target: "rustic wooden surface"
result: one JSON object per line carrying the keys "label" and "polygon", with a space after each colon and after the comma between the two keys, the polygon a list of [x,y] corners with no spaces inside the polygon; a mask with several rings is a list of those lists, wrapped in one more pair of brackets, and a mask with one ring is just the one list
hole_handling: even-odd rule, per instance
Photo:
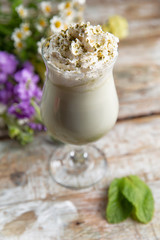
{"label": "rustic wooden surface", "polygon": [[[160,4],[158,0],[146,1],[108,0],[88,0],[88,4],[86,12],[87,19],[91,20],[94,23],[101,23],[109,16],[115,14],[119,14],[124,16],[128,19],[130,28],[130,34],[128,38],[120,42],[120,52],[118,62],[115,68],[115,78],[120,101],[120,108],[119,119],[113,130],[106,136],[95,144],[104,152],[108,160],[108,170],[104,179],[100,183],[89,189],[78,191],[69,190],[62,187],[53,182],[48,172],[48,162],[52,154],[57,147],[64,147],[52,144],[46,135],[41,135],[36,137],[33,143],[23,148],[16,143],[10,140],[1,141],[0,146],[0,240],[112,240],[160,240],[160,150],[160,60]],[[136,174],[146,181],[152,189],[155,201],[155,212],[153,220],[146,225],[141,224],[129,219],[122,223],[114,225],[108,224],[105,218],[105,209],[107,202],[107,189],[111,181],[116,177],[125,176],[129,174]]]}

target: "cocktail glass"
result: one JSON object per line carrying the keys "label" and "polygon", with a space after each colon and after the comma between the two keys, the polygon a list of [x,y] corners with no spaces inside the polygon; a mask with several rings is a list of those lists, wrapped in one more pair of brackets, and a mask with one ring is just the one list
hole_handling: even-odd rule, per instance
{"label": "cocktail glass", "polygon": [[45,42],[42,48],[42,54],[47,70],[46,77],[41,104],[41,115],[44,123],[48,130],[53,136],[55,138],[67,144],[62,147],[56,149],[50,161],[50,172],[52,177],[56,182],[65,187],[77,189],[89,187],[101,180],[106,173],[107,169],[107,163],[106,158],[102,151],[95,146],[97,145],[91,143],[101,138],[111,130],[117,119],[119,106],[118,99],[113,76],[113,68],[116,58],[110,65],[100,69],[81,74],[77,73],[61,71],[59,70],[44,57],[44,50]]}

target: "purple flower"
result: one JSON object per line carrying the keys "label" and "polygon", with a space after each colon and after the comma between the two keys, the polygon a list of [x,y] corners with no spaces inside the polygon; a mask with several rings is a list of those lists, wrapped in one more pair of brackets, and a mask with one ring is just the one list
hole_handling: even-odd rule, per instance
{"label": "purple flower", "polygon": [[34,72],[34,68],[32,64],[28,61],[27,61],[23,64],[23,68],[24,68],[30,71],[30,72]]}
{"label": "purple flower", "polygon": [[31,81],[35,83],[38,83],[39,79],[39,76],[35,74],[31,71],[28,69],[25,68],[15,73],[14,77],[16,81],[20,83],[20,82],[24,82],[25,83],[29,81]]}
{"label": "purple flower", "polygon": [[1,90],[0,91],[0,102],[4,104],[8,104],[11,99],[12,95],[12,92],[8,91],[5,90],[7,89],[3,89]]}
{"label": "purple flower", "polygon": [[42,93],[41,89],[33,82],[29,81],[26,83],[20,83],[15,86],[14,90],[15,96],[18,102],[19,100],[26,101],[31,101],[29,100],[33,99],[37,102],[41,101]]}
{"label": "purple flower", "polygon": [[24,83],[28,81],[28,80],[32,80],[33,73],[31,72],[27,69],[23,69],[19,71],[14,74],[14,77],[17,82],[24,82]]}
{"label": "purple flower", "polygon": [[[0,51],[0,102],[6,105],[8,109],[8,113],[18,119],[28,119],[28,121],[34,120],[35,110],[31,103],[32,98],[38,104],[42,96],[42,90],[38,87],[39,77],[38,75],[34,73],[34,68],[30,62],[25,62],[23,65],[21,70],[16,71],[18,62],[15,56],[6,52]],[[42,131],[45,127],[41,123],[37,123],[31,122],[31,128],[37,131]]]}
{"label": "purple flower", "polygon": [[40,123],[37,123],[31,122],[27,125],[29,125],[29,127],[36,131],[45,131],[46,129],[44,125]]}
{"label": "purple flower", "polygon": [[25,83],[24,82],[20,83],[15,86],[14,92],[16,96],[16,98],[17,96],[19,100],[26,100],[24,101],[28,100],[28,101],[34,97],[34,92],[35,94],[36,90],[37,87],[35,83],[31,81],[29,81]]}
{"label": "purple flower", "polygon": [[31,102],[25,101],[24,102],[16,103],[12,105],[8,108],[8,113],[15,116],[16,117],[20,119],[26,118],[30,118],[34,115],[35,111],[33,107],[30,103]]}
{"label": "purple flower", "polygon": [[4,104],[8,104],[12,101],[10,100],[13,100],[13,89],[14,87],[11,82],[6,82],[5,84],[1,84],[0,87],[0,102],[2,102]]}
{"label": "purple flower", "polygon": [[38,83],[39,81],[40,80],[38,75],[36,74],[34,74],[32,78],[32,80],[34,83]]}
{"label": "purple flower", "polygon": [[0,72],[0,84],[5,83],[7,80],[7,74],[3,72]]}
{"label": "purple flower", "polygon": [[31,72],[27,69],[23,69],[19,71],[14,75],[16,81],[18,82],[16,86],[15,87],[14,92],[17,98],[17,99],[22,100],[29,100],[34,98],[34,99],[38,101],[41,99],[42,93],[41,89],[37,86],[37,82],[39,81],[39,76]]}
{"label": "purple flower", "polygon": [[9,81],[5,83],[5,87],[7,91],[13,91],[14,87],[14,85],[10,82]]}
{"label": "purple flower", "polygon": [[16,70],[18,62],[15,56],[6,52],[2,51],[0,51],[0,70],[5,73],[8,74],[13,74]]}
{"label": "purple flower", "polygon": [[39,102],[41,100],[42,96],[42,90],[38,87],[36,87],[34,91],[34,97],[33,97],[36,102]]}

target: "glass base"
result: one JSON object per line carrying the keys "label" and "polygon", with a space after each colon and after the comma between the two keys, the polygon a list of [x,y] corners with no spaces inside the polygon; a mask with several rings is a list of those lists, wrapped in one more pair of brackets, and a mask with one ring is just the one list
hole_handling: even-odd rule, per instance
{"label": "glass base", "polygon": [[96,147],[92,145],[88,145],[84,147],[72,146],[65,145],[64,147],[56,149],[56,150],[52,156],[50,162],[50,171],[51,175],[54,180],[54,181],[63,186],[68,188],[77,189],[86,188],[92,186],[103,178],[106,172],[107,162],[105,157],[103,153]]}

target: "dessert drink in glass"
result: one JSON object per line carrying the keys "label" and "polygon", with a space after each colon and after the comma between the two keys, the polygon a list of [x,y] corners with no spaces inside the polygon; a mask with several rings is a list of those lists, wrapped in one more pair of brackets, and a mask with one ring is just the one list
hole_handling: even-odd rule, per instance
{"label": "dessert drink in glass", "polygon": [[98,24],[96,27],[84,22],[70,25],[68,29],[55,33],[44,42],[42,49],[42,54],[46,67],[47,71],[41,104],[41,114],[43,122],[53,137],[65,143],[64,147],[56,148],[50,162],[50,171],[51,175],[56,182],[66,187],[77,189],[91,186],[100,180],[106,173],[107,166],[105,157],[101,150],[91,143],[99,139],[108,133],[114,125],[117,119],[119,106],[118,99],[113,76],[113,67],[118,55],[118,38],[111,34],[104,32]]}

